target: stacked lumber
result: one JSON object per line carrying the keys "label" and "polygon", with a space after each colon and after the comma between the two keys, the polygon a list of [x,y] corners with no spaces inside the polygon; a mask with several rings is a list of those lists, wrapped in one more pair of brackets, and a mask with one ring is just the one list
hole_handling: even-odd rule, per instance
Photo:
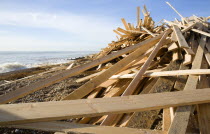
{"label": "stacked lumber", "polygon": [[[145,5],[143,8],[143,21],[140,17],[140,7],[137,7],[137,21],[136,25],[129,23],[123,18],[122,21],[124,28],[118,28],[114,31],[117,35],[118,40],[111,43],[99,53],[95,57],[92,61],[81,66],[71,67],[51,77],[10,92],[0,97],[0,125],[9,127],[50,131],[58,133],[76,132],[77,133],[91,133],[100,134],[119,133],[132,134],[136,133],[143,134],[161,134],[166,133],[170,134],[201,133],[206,134],[210,133],[210,83],[209,75],[210,73],[210,42],[209,17],[198,17],[194,15],[190,17],[183,17],[168,1],[167,3],[182,19],[173,21],[164,20],[156,24],[156,26]],[[94,73],[76,80],[77,83],[87,82],[59,101],[29,103],[13,104],[6,104],[43,88],[85,71],[91,69]]]}

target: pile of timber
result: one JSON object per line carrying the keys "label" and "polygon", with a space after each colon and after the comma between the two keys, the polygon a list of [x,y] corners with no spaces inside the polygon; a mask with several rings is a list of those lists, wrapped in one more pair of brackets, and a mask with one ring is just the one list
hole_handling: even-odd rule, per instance
{"label": "pile of timber", "polygon": [[[81,133],[108,134],[112,133],[131,134],[162,134],[166,133],[171,134],[197,133],[210,134],[210,81],[209,77],[210,71],[210,42],[209,17],[198,17],[194,15],[187,18],[182,16],[168,1],[167,3],[182,19],[173,21],[163,20],[156,24],[151,17],[145,5],[142,11],[144,18],[140,20],[140,7],[137,7],[137,25],[127,23],[125,19],[121,19],[125,28],[118,28],[114,31],[117,35],[118,41],[114,41],[96,55],[92,61],[81,66],[73,67],[71,66],[62,72],[51,77],[10,92],[0,97],[0,126],[28,129],[32,129],[60,133],[76,132]],[[8,103],[48,86],[85,71],[92,69],[94,73],[82,78],[77,79],[77,83],[86,82],[86,83],[66,96],[60,101],[13,104]]]}

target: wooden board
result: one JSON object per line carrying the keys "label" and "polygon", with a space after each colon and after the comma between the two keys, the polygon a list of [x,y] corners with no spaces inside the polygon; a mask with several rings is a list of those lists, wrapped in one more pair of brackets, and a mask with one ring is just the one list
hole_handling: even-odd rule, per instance
{"label": "wooden board", "polygon": [[[140,17],[140,7],[137,7],[137,26],[139,25]],[[140,27],[138,27],[138,28],[139,28]]]}
{"label": "wooden board", "polygon": [[122,33],[127,34],[129,34],[129,32],[119,27],[116,29]]}
{"label": "wooden board", "polygon": [[174,24],[173,29],[175,32],[179,45],[181,48],[189,48],[189,46],[186,41],[179,28],[177,28],[179,27],[175,25]]}
{"label": "wooden board", "polygon": [[121,20],[124,25],[124,26],[126,30],[130,30],[128,25],[125,19],[123,17]]}
{"label": "wooden board", "polygon": [[173,92],[158,93],[150,94],[138,95],[118,97],[108,98],[87,99],[64,101],[58,101],[44,102],[34,103],[8,104],[4,104],[0,105],[0,125],[25,123],[36,122],[50,121],[81,117],[96,116],[104,115],[112,113],[114,114],[119,113],[127,113],[132,112],[152,110],[170,107],[174,107],[188,105],[196,104],[209,103],[210,101],[210,90],[208,87],[207,89],[197,90],[189,90]]}
{"label": "wooden board", "polygon": [[[154,77],[169,76],[173,76],[188,75],[195,75],[210,74],[210,69],[192,69],[190,70],[178,70],[168,71],[154,72],[146,71],[144,75],[142,76],[145,77]],[[127,79],[134,78],[136,74],[137,73],[133,73],[131,74],[117,75],[113,75],[113,76],[109,78],[111,79]]]}
{"label": "wooden board", "polygon": [[158,131],[148,130],[144,129],[144,130],[129,128],[124,127],[122,128],[116,127],[102,126],[83,124],[79,124],[63,122],[58,122],[48,122],[34,123],[19,125],[17,125],[9,126],[15,128],[28,129],[45,131],[49,131],[53,132],[57,131],[57,132],[76,133],[101,134],[112,134],[110,133],[117,134],[164,134],[164,131]]}
{"label": "wooden board", "polygon": [[199,33],[208,37],[210,37],[210,33],[205,32],[197,29],[190,29],[194,32]]}
{"label": "wooden board", "polygon": [[171,124],[171,117],[170,108],[165,108],[167,109],[163,109],[163,126],[162,127],[163,131],[168,131]]}

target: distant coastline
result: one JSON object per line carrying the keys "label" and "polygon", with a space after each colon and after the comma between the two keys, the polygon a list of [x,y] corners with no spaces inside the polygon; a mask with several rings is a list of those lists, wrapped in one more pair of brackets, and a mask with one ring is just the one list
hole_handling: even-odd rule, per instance
{"label": "distant coastline", "polygon": [[18,70],[35,67],[42,66],[50,65],[54,65],[58,64],[67,63],[71,61],[72,59],[85,56],[99,52],[97,51],[0,51],[0,57],[1,55],[0,64],[0,73],[3,73]]}

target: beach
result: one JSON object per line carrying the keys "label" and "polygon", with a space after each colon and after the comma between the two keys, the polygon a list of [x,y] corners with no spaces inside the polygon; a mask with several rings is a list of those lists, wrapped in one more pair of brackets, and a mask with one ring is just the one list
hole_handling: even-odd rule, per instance
{"label": "beach", "polygon": [[[67,62],[62,63],[43,65],[38,66],[29,68],[25,68],[13,71],[2,73],[0,75],[0,95],[3,95],[9,92],[13,91],[17,89],[36,82],[41,81],[54,75],[58,74],[64,70],[66,70],[70,65],[74,65],[71,67],[79,66],[89,62],[92,61],[92,56],[94,55],[88,55],[84,56],[80,54],[80,56],[78,57],[69,57],[72,59],[68,60],[64,59],[62,60]],[[75,89],[84,84],[86,81],[78,83],[76,81],[77,79],[88,75],[92,73],[90,68],[90,70],[84,72],[78,75],[71,77],[60,82],[44,88],[41,90],[35,92],[17,100],[9,103],[11,104],[20,103],[39,102],[54,101],[58,101],[70,93]],[[3,133],[8,134],[13,132],[14,133],[29,134],[27,133],[46,134],[51,134],[51,132],[47,132],[32,130],[28,130],[9,128],[0,128],[0,133]]]}

